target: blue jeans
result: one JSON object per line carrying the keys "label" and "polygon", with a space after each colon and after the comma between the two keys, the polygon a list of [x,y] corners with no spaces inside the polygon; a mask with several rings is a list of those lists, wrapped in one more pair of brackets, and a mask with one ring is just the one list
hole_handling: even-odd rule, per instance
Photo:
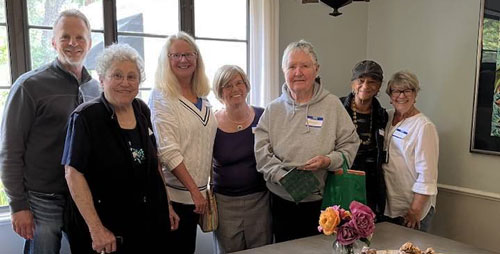
{"label": "blue jeans", "polygon": [[27,254],[55,254],[60,252],[63,226],[63,213],[66,201],[66,195],[60,194],[49,194],[31,191],[28,191],[28,201],[34,218],[35,228],[33,240],[25,240],[24,253]]}
{"label": "blue jeans", "polygon": [[[435,208],[431,207],[429,211],[425,217],[420,221],[420,227],[418,230],[425,232],[428,232],[432,224],[432,220],[434,216],[435,212]],[[379,222],[383,222],[385,221],[404,226],[404,218],[402,217],[391,218],[386,216],[384,216],[382,220]]]}
{"label": "blue jeans", "polygon": [[420,222],[420,226],[419,230],[424,232],[428,232],[431,226],[433,217],[434,217],[435,212],[435,208],[433,207],[431,207],[429,211],[425,217]]}

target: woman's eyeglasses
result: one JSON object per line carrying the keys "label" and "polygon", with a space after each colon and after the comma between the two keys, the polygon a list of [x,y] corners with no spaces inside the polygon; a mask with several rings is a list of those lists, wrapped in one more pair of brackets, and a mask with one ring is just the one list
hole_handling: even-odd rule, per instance
{"label": "woman's eyeglasses", "polygon": [[187,52],[185,53],[168,53],[168,57],[171,59],[178,61],[182,59],[182,57],[184,57],[188,60],[191,61],[197,58],[197,53],[195,52]]}
{"label": "woman's eyeglasses", "polygon": [[402,93],[403,94],[406,96],[411,96],[414,91],[414,89],[405,89],[403,90],[391,90],[391,96],[395,97],[399,97]]}
{"label": "woman's eyeglasses", "polygon": [[226,85],[222,86],[222,89],[231,90],[232,90],[234,86],[235,87],[241,88],[245,86],[246,86],[245,82],[241,80],[237,81],[237,82],[233,84],[227,83]]}
{"label": "woman's eyeglasses", "polygon": [[119,73],[116,73],[112,74],[108,77],[115,81],[120,82],[124,80],[126,77],[126,80],[131,83],[137,83],[139,81],[139,77],[135,75],[128,75],[125,77],[123,74]]}

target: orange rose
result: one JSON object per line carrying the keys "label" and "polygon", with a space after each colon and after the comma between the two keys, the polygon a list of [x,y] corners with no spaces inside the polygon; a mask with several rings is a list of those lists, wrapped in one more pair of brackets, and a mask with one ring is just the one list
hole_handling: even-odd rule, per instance
{"label": "orange rose", "polygon": [[326,235],[330,235],[337,232],[336,231],[337,227],[340,222],[339,212],[331,207],[327,207],[324,211],[322,211],[320,215],[319,224],[322,229],[324,234]]}

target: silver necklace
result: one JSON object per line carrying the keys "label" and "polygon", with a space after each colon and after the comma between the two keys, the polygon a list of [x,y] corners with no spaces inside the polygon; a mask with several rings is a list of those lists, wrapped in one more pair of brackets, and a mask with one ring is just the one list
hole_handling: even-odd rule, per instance
{"label": "silver necklace", "polygon": [[228,112],[227,114],[227,110],[224,111],[225,114],[227,119],[236,126],[236,130],[239,131],[241,131],[244,127],[245,123],[247,123],[251,116],[251,113],[248,107],[247,110],[247,115],[244,120],[240,121],[236,121],[230,118]]}

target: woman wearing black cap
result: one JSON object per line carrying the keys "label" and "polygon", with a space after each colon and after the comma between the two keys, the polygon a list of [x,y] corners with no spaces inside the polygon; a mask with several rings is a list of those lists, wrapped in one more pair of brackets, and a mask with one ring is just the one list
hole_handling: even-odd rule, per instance
{"label": "woman wearing black cap", "polygon": [[364,60],[355,65],[352,71],[352,77],[351,82],[352,92],[347,96],[341,98],[342,103],[351,117],[361,141],[356,157],[351,168],[366,172],[366,180],[367,200],[368,206],[376,213],[378,222],[383,217],[385,205],[386,191],[382,168],[382,164],[385,160],[385,154],[383,150],[384,138],[384,129],[387,123],[388,115],[386,111],[375,97],[378,93],[383,80],[383,71],[379,64],[370,60]]}

